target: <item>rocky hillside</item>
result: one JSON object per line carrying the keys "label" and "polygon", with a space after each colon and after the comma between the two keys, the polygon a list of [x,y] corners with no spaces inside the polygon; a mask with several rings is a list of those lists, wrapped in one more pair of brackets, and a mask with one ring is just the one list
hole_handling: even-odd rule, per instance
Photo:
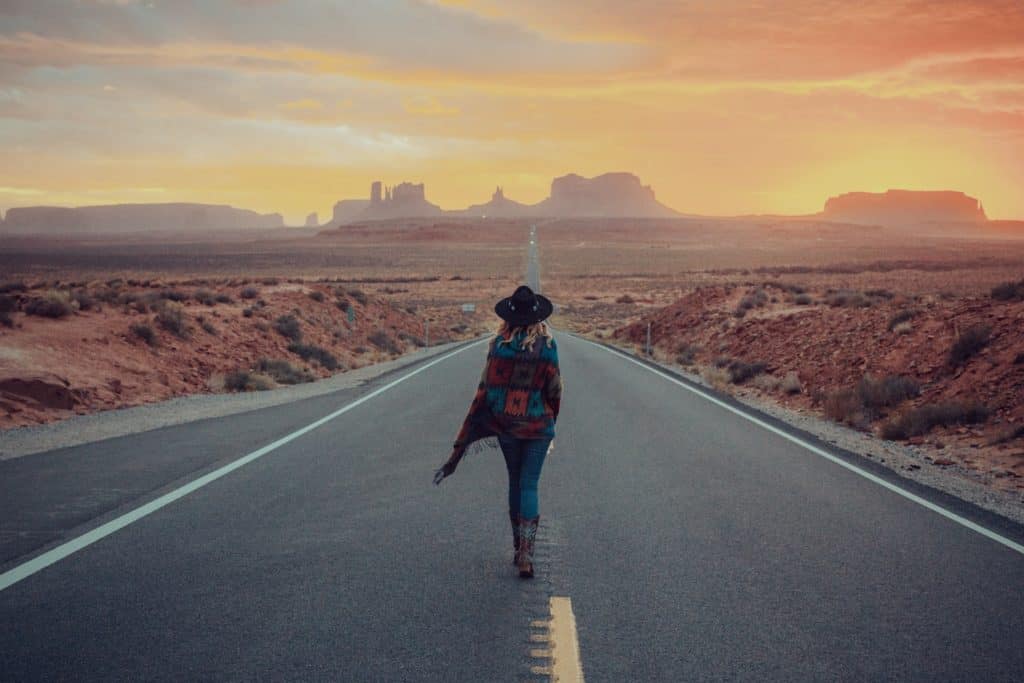
{"label": "rocky hillside", "polygon": [[883,194],[855,192],[828,198],[821,217],[832,221],[871,225],[910,225],[930,223],[984,223],[987,219],[983,208],[977,199],[956,191],[923,191],[889,190]]}
{"label": "rocky hillside", "polygon": [[948,299],[938,296],[905,296],[884,290],[855,291],[843,290],[809,291],[799,285],[768,282],[746,286],[712,286],[696,289],[669,306],[656,309],[611,334],[616,341],[641,347],[650,322],[655,356],[692,369],[724,391],[755,391],[790,407],[814,410],[826,417],[886,438],[931,446],[937,461],[989,473],[1006,487],[1024,489],[1024,323],[1024,281],[995,288],[991,296]]}
{"label": "rocky hillside", "polygon": [[283,217],[279,214],[262,214],[229,206],[185,203],[127,204],[79,207],[75,208],[40,206],[9,209],[0,228],[3,232],[36,236],[51,235],[78,235],[141,232],[167,232],[201,234],[211,230],[259,229],[283,227]]}

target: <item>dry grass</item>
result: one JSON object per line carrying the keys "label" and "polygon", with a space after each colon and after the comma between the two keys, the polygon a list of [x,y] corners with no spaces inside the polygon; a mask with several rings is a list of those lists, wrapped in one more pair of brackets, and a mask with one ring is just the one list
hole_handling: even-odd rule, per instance
{"label": "dry grass", "polygon": [[991,327],[983,324],[969,327],[958,336],[949,352],[949,363],[953,366],[960,366],[976,355],[989,343],[991,334]]}
{"label": "dry grass", "polygon": [[976,402],[948,402],[946,403],[921,406],[907,411],[883,425],[881,432],[883,438],[891,440],[902,440],[926,434],[936,427],[982,423],[989,417],[989,410],[984,406]]}

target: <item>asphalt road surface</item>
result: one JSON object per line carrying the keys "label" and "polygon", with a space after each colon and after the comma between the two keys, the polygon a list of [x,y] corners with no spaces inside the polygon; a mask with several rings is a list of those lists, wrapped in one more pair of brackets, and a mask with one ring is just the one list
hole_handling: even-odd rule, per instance
{"label": "asphalt road surface", "polygon": [[[446,457],[476,385],[486,352],[481,344],[377,378],[367,386],[250,413],[168,428],[0,463],[0,571],[15,570],[34,556],[176,490],[359,400],[352,408],[0,591],[0,680],[179,680],[490,681],[544,680],[530,651],[551,595],[572,599],[583,670],[587,681],[778,680],[1021,681],[1024,677],[1024,555],[693,393],[623,356],[557,331],[565,389],[557,436],[541,478],[537,578],[522,581],[511,566],[504,465],[498,453],[468,455],[454,475],[435,488],[431,473]],[[1020,544],[1024,538],[1019,528],[917,487],[911,490]]]}

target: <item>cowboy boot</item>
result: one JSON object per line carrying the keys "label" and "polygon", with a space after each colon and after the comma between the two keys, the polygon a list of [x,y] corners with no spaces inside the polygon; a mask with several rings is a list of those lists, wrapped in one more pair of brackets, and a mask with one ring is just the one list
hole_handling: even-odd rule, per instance
{"label": "cowboy boot", "polygon": [[517,564],[520,577],[525,578],[532,578],[534,575],[533,563],[534,549],[534,544],[539,522],[539,516],[532,518],[526,518],[520,517],[520,546],[517,555]]}
{"label": "cowboy boot", "polygon": [[513,535],[513,543],[514,551],[512,563],[517,565],[520,546],[520,537],[519,518],[518,514],[510,511],[509,514]]}

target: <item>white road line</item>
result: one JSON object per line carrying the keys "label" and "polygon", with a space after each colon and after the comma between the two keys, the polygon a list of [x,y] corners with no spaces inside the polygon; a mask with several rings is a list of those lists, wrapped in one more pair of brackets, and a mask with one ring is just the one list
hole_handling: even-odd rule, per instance
{"label": "white road line", "polygon": [[577,336],[576,338],[586,342],[635,364],[701,397],[718,406],[824,458],[861,476],[959,524],[1024,555],[1024,546],[906,490],[884,479],[850,463],[798,437],[778,428],[703,391],[630,357],[624,353]]}
{"label": "white road line", "polygon": [[488,337],[469,344],[435,359],[329,414],[285,436],[151,501],[11,569],[0,575],[0,592],[24,579],[189,494],[300,437],[427,369],[461,352],[485,342],[490,338]]}
{"label": "white road line", "polygon": [[550,633],[552,668],[552,680],[561,683],[584,683],[584,678],[579,649],[576,623],[570,598],[553,596],[550,599],[551,626]]}

